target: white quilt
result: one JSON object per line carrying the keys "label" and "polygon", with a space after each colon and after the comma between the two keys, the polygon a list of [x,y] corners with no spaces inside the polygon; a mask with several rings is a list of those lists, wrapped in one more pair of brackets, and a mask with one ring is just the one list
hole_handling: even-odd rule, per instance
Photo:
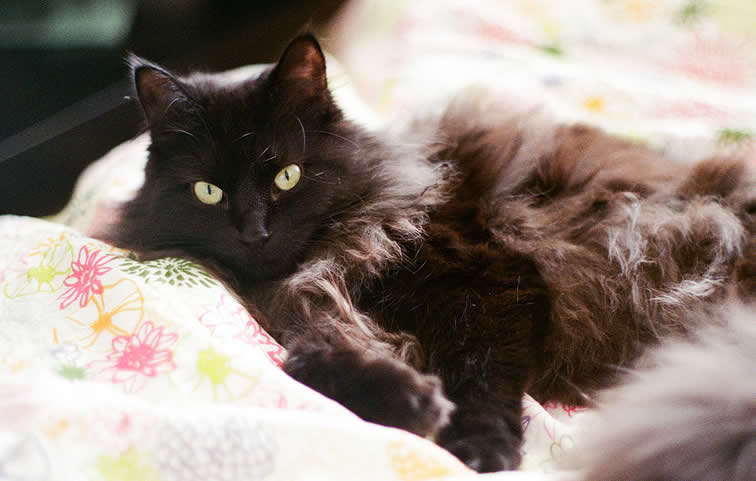
{"label": "white quilt", "polygon": [[[332,480],[429,480],[479,477],[434,443],[401,431],[364,423],[342,407],[288,378],[279,368],[285,352],[223,288],[197,266],[177,258],[138,263],[123,252],[90,237],[141,184],[147,138],[143,136],[122,145],[91,166],[82,177],[66,210],[48,220],[0,216],[0,480]],[[569,2],[574,16],[561,16],[568,1],[515,2],[388,1],[354,0],[330,33],[330,49],[337,54],[357,91],[370,105],[366,109],[346,87],[349,82],[344,71],[329,62],[329,80],[350,115],[370,126],[401,118],[421,104],[434,104],[462,86],[477,84],[553,102],[558,115],[601,125],[612,131],[679,152],[695,144],[697,156],[715,149],[727,149],[756,158],[753,134],[756,127],[756,13],[751,2],[616,0]],[[579,441],[578,428],[591,417],[578,409],[556,405],[541,406],[527,396],[524,400],[524,472],[487,475],[494,479],[568,479],[568,473],[553,473],[559,458]],[[254,68],[226,74],[232,76],[250,75]]]}

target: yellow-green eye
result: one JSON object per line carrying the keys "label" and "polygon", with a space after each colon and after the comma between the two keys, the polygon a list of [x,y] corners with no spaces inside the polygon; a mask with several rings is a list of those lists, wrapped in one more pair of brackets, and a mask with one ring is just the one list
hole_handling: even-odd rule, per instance
{"label": "yellow-green eye", "polygon": [[197,198],[203,203],[212,205],[217,204],[223,199],[223,190],[212,184],[203,181],[199,181],[194,184],[194,192]]}
{"label": "yellow-green eye", "polygon": [[275,177],[274,182],[281,191],[287,191],[293,188],[299,181],[301,177],[301,168],[295,164],[292,164],[282,169]]}

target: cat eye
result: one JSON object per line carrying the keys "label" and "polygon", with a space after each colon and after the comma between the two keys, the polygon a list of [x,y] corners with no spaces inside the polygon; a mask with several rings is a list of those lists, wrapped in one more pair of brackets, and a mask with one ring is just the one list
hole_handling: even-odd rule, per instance
{"label": "cat eye", "polygon": [[287,191],[293,188],[299,181],[301,177],[301,170],[299,166],[295,164],[292,164],[282,169],[275,177],[274,180],[275,185],[282,191]]}
{"label": "cat eye", "polygon": [[223,199],[223,190],[212,184],[203,181],[199,181],[194,184],[194,192],[198,200],[206,204],[213,205],[217,204]]}

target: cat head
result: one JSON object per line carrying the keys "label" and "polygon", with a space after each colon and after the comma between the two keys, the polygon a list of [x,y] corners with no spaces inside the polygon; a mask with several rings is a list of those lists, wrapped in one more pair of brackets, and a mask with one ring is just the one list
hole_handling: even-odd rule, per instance
{"label": "cat head", "polygon": [[362,132],[344,118],[328,90],[324,55],[314,37],[304,34],[291,42],[278,62],[253,79],[232,83],[216,75],[198,74],[182,77],[135,56],[130,61],[136,95],[144,113],[151,137],[145,183],[135,198],[125,206],[120,223],[109,240],[149,258],[171,255],[188,257],[231,271],[236,278],[250,281],[275,278],[290,272],[329,221],[365,197],[369,185],[366,167],[360,156]]}

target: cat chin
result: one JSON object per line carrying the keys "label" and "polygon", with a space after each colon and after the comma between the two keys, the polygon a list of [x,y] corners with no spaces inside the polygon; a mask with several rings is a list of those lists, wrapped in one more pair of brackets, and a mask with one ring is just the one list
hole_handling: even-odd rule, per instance
{"label": "cat chin", "polygon": [[[245,256],[246,262],[240,263],[238,258],[233,262],[222,265],[211,259],[204,258],[198,261],[202,264],[209,267],[224,278],[233,278],[246,284],[251,284],[281,279],[294,272],[296,268],[295,263],[287,263],[281,262],[273,256],[261,255]],[[218,267],[210,267],[214,263]],[[223,269],[219,273],[218,269]]]}

